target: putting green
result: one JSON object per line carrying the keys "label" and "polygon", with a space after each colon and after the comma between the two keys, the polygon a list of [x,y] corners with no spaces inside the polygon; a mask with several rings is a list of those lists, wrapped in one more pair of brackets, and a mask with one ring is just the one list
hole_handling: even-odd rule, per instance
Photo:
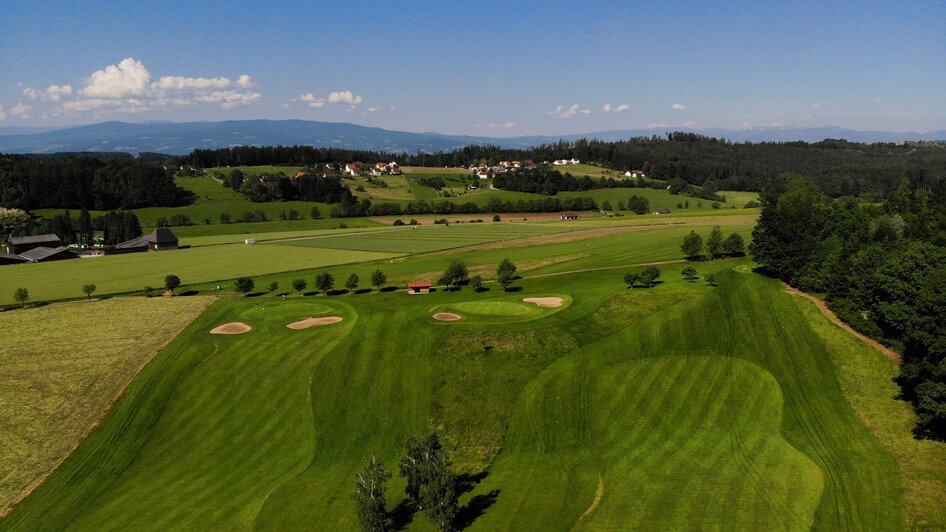
{"label": "putting green", "polygon": [[549,528],[572,522],[580,529],[674,529],[698,522],[703,529],[758,530],[797,530],[810,528],[824,488],[824,477],[816,464],[789,444],[781,435],[783,400],[777,380],[760,366],[740,359],[712,356],[672,356],[623,362],[600,369],[585,379],[575,379],[566,360],[532,385],[514,417],[507,446],[487,482],[503,489],[494,511],[484,516],[480,524],[489,529],[524,529],[536,526],[538,514]]}
{"label": "putting green", "polygon": [[555,296],[563,298],[563,304],[558,307],[540,307],[534,304],[522,302],[522,296],[518,296],[514,299],[500,300],[478,300],[446,304],[434,308],[430,313],[453,313],[463,316],[463,323],[512,323],[529,321],[546,317],[564,308],[571,302],[571,298],[566,296]]}

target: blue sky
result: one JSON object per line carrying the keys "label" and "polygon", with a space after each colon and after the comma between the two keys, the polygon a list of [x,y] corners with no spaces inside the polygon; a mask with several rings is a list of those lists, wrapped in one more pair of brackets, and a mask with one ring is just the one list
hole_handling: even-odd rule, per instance
{"label": "blue sky", "polygon": [[114,2],[9,2],[0,17],[0,126],[58,126],[102,121],[205,120],[288,118],[349,122],[392,129],[499,136],[569,133],[662,126],[739,128],[776,125],[807,126],[837,125],[850,128],[922,132],[946,128],[946,2],[557,2],[359,2],[353,3],[232,1],[224,8],[196,1]]}

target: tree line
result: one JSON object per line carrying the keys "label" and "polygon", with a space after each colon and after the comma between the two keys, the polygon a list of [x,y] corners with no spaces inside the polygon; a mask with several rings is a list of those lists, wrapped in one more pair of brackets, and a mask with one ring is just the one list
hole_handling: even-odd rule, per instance
{"label": "tree line", "polygon": [[904,399],[913,404],[919,417],[914,433],[919,437],[946,439],[946,182],[940,181],[932,188],[904,177],[898,186],[879,203],[865,203],[849,197],[830,199],[816,181],[796,178],[780,194],[770,193],[762,195],[762,210],[750,248],[753,258],[773,275],[798,288],[809,292],[824,293],[831,309],[854,328],[902,351],[903,361],[898,379]]}
{"label": "tree line", "polygon": [[189,203],[194,199],[191,193],[176,187],[172,173],[159,163],[140,159],[120,158],[103,159],[82,155],[46,159],[19,155],[1,155],[0,160],[0,206],[27,210],[45,208],[63,208],[101,210],[127,209],[154,206],[175,206]]}

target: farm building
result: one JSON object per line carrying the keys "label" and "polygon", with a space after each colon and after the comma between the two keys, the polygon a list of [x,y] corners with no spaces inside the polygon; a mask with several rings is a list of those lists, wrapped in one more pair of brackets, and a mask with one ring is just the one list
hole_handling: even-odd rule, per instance
{"label": "farm building", "polygon": [[627,171],[625,174],[626,177],[641,178],[642,178],[646,177],[643,171],[641,170],[630,170],[632,171]]}
{"label": "farm building", "polygon": [[428,282],[413,282],[408,284],[408,294],[429,294],[433,285],[432,283]]}
{"label": "farm building", "polygon": [[561,213],[560,218],[562,220],[575,220],[580,219],[580,213],[576,211],[565,211]]}
{"label": "farm building", "polygon": [[18,264],[26,262],[29,262],[29,260],[25,258],[18,255],[6,253],[0,253],[0,265]]}
{"label": "farm building", "polygon": [[55,248],[45,247],[37,247],[26,251],[19,254],[19,256],[31,262],[43,262],[59,260],[65,260],[79,257],[70,251],[67,247],[60,246]]}
{"label": "farm building", "polygon": [[45,234],[41,235],[35,235],[15,237],[9,237],[7,244],[7,253],[17,255],[35,248],[43,247],[48,248],[56,248],[61,246],[60,238],[54,234]]}
{"label": "farm building", "polygon": [[653,211],[653,214],[658,214],[656,215],[663,214],[668,214],[671,212],[670,209],[666,208],[658,208]]}
{"label": "farm building", "polygon": [[120,252],[132,252],[155,251],[173,250],[178,248],[178,239],[174,233],[167,227],[158,227],[151,234],[136,238],[116,245],[116,250],[120,250]]}

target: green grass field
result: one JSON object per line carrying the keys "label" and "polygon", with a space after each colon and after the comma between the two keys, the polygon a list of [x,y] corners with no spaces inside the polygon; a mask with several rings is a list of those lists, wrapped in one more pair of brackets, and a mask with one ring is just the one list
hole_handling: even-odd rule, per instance
{"label": "green grass field", "polygon": [[[807,315],[777,281],[733,270],[738,260],[697,264],[698,273],[717,272],[719,288],[681,281],[678,264],[663,266],[663,283],[652,289],[625,290],[620,269],[537,277],[563,263],[527,272],[520,292],[441,292],[421,297],[392,292],[328,297],[226,298],[213,305],[149,364],[99,426],[55,474],[0,523],[2,530],[73,529],[352,529],[357,525],[350,495],[355,471],[373,454],[394,470],[406,436],[439,431],[459,472],[479,475],[465,478],[459,525],[481,530],[648,529],[845,529],[900,530],[907,526],[901,474],[897,459],[851,408],[835,358],[846,347],[812,329],[821,317]],[[672,228],[483,253],[580,254],[593,242],[596,268],[622,261],[616,239],[639,256],[671,256]],[[284,327],[303,316],[343,316],[339,324],[296,331]],[[562,308],[521,307],[521,298],[552,295],[570,299]],[[254,327],[238,336],[210,336],[211,327],[234,320]],[[428,316],[440,308],[468,314],[467,322],[433,322]],[[402,501],[404,482],[395,475],[388,488],[389,510]],[[415,515],[406,528],[430,530],[422,515]],[[425,258],[446,264],[449,254]]]}

